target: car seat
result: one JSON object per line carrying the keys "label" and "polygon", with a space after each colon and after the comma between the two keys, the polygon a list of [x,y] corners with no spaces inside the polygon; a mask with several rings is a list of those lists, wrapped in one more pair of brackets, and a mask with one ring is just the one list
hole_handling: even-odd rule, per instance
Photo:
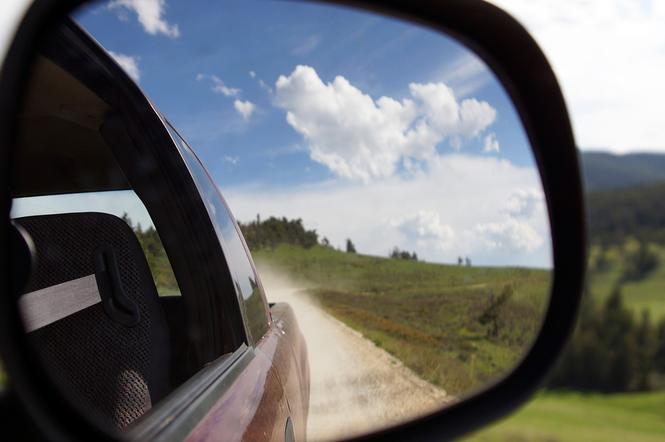
{"label": "car seat", "polygon": [[142,415],[169,392],[170,362],[169,333],[153,279],[144,254],[134,233],[122,218],[102,213],[69,213],[18,218],[13,221],[28,234],[34,245],[32,273],[18,303],[26,329],[46,369],[70,399],[108,421],[117,428],[123,428]]}

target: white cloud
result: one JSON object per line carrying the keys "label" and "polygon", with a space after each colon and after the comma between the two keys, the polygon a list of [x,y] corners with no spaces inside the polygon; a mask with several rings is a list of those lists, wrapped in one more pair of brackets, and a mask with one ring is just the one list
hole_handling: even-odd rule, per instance
{"label": "white cloud", "polygon": [[537,211],[544,212],[545,208],[545,202],[543,193],[538,187],[532,187],[527,189],[517,189],[512,193],[509,196],[506,202],[505,211],[508,215],[519,218],[531,218]]}
{"label": "white cloud", "polygon": [[231,156],[228,155],[224,156],[224,161],[229,163],[234,166],[238,164],[239,160],[239,157],[237,156]]}
{"label": "white cloud", "polygon": [[251,70],[249,71],[249,75],[253,80],[256,76],[256,75],[255,71]]}
{"label": "white cloud", "polygon": [[312,67],[298,65],[290,75],[278,77],[275,87],[275,105],[285,110],[288,124],[304,137],[308,145],[311,159],[326,166],[337,176],[367,183],[375,179],[393,176],[405,161],[430,163],[437,155],[436,146],[447,138],[460,147],[462,140],[478,136],[496,119],[496,110],[487,103],[473,99],[457,100],[452,89],[442,83],[409,84],[410,98],[399,100],[384,96],[375,100],[351,84],[343,76],[338,76],[330,83],[324,83]]}
{"label": "white cloud", "polygon": [[463,55],[445,64],[441,71],[436,77],[454,89],[458,97],[465,97],[475,92],[487,84],[492,78],[491,72],[486,65],[480,58],[470,51],[465,51]]}
{"label": "white cloud", "polygon": [[543,244],[543,237],[537,233],[534,228],[525,222],[510,218],[499,221],[479,224],[477,224],[474,231],[489,249],[502,249],[506,251],[525,251],[530,252],[535,250]]}
{"label": "white cloud", "polygon": [[[548,220],[540,191],[540,204],[532,204],[532,210],[524,209],[522,215],[511,199],[540,188],[538,173],[533,167],[520,167],[495,157],[447,154],[434,158],[428,170],[411,176],[398,175],[369,183],[338,181],[278,188],[273,185],[247,185],[221,189],[239,220],[252,220],[259,211],[262,217],[275,216],[303,219],[306,226],[329,238],[334,245],[342,246],[346,238],[351,238],[361,253],[384,256],[394,247],[414,251],[423,259],[436,262],[456,262],[457,256],[469,256],[475,264],[547,266],[551,264]],[[537,192],[533,191],[533,198],[537,200]]]}
{"label": "white cloud", "polygon": [[320,35],[311,35],[301,42],[295,47],[291,50],[291,54],[298,56],[303,56],[308,54],[314,50],[319,44],[321,39]]}
{"label": "white cloud", "polygon": [[236,99],[234,102],[234,107],[238,113],[242,116],[244,120],[249,120],[249,119],[255,110],[255,106],[252,102],[248,101],[243,101]]}
{"label": "white cloud", "polygon": [[483,152],[487,153],[494,152],[500,152],[500,146],[495,133],[491,133],[484,137],[483,144]]}
{"label": "white cloud", "polygon": [[164,18],[166,6],[165,0],[113,0],[108,3],[108,8],[112,10],[118,10],[122,19],[124,10],[133,10],[137,15],[139,21],[146,32],[152,35],[163,34],[172,38],[176,38],[180,36],[180,31],[178,25],[168,23]]}
{"label": "white cloud", "polygon": [[272,88],[261,79],[259,79],[258,82],[261,88],[263,88],[268,94],[272,95],[273,91]]}
{"label": "white cloud", "polygon": [[665,151],[665,133],[663,129],[663,101],[665,91],[665,1],[605,0],[536,1],[532,0],[491,0],[512,14],[523,23],[542,47],[560,81],[569,108],[578,145],[583,149],[608,148],[614,152],[644,151]]}
{"label": "white cloud", "polygon": [[206,74],[198,73],[196,77],[196,81],[202,81],[208,78],[212,84],[211,89],[213,92],[221,94],[227,97],[237,97],[241,92],[240,88],[235,88],[227,86],[222,79],[215,75],[210,75]]}
{"label": "white cloud", "polygon": [[137,84],[140,80],[141,73],[138,65],[139,57],[127,55],[111,51],[108,51],[112,57],[125,71]]}
{"label": "white cloud", "polygon": [[433,241],[433,245],[445,249],[450,247],[456,236],[452,227],[441,222],[439,214],[437,212],[429,210],[419,210],[417,213],[396,219],[391,222],[392,225],[397,227],[407,238],[415,240],[419,248],[428,247],[427,243]]}

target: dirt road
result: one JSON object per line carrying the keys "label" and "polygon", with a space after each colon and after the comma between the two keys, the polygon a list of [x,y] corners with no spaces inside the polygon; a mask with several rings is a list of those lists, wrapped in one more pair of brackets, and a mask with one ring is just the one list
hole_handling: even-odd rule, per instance
{"label": "dirt road", "polygon": [[293,287],[286,280],[272,276],[267,278],[262,271],[262,279],[271,302],[288,302],[295,311],[302,332],[307,342],[310,361],[311,387],[308,426],[308,440],[330,440],[359,434],[407,419],[438,407],[452,400],[444,391],[422,380],[388,353],[378,347],[358,333],[326,313],[312,302],[305,294],[306,289]]}

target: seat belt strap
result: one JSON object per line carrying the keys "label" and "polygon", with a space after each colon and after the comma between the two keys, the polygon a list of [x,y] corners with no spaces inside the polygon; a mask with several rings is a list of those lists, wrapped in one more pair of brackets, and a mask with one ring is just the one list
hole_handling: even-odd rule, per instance
{"label": "seat belt strap", "polygon": [[18,302],[20,312],[27,332],[31,332],[48,325],[96,304],[101,302],[101,297],[98,288],[95,274],[90,275],[31,292],[22,295]]}

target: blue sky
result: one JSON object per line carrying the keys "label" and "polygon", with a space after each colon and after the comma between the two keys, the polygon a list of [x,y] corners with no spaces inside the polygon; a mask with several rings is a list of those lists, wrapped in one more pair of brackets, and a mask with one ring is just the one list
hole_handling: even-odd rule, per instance
{"label": "blue sky", "polygon": [[76,13],[74,18],[110,52],[193,147],[222,190],[240,221],[268,215],[299,217],[339,246],[350,236],[361,252],[383,255],[395,245],[412,250],[428,260],[450,262],[460,255],[470,255],[477,263],[549,266],[550,250],[542,193],[525,135],[508,97],[492,74],[475,55],[448,37],[396,20],[323,5],[294,2],[209,1],[181,2],[115,0],[92,5]]}

